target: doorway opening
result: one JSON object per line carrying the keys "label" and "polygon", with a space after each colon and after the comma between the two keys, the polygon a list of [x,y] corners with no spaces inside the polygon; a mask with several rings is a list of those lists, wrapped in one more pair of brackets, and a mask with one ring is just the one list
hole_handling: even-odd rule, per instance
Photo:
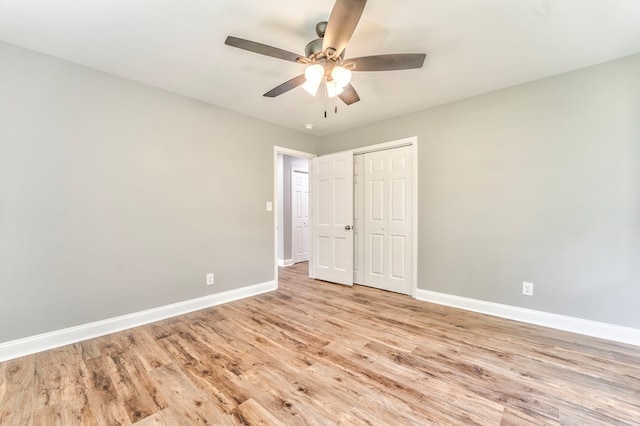
{"label": "doorway opening", "polygon": [[278,274],[278,267],[285,267],[309,260],[310,228],[309,214],[310,210],[309,201],[309,186],[310,160],[316,155],[281,147],[274,146],[274,188],[275,212],[274,216],[275,234],[275,277],[277,282]]}

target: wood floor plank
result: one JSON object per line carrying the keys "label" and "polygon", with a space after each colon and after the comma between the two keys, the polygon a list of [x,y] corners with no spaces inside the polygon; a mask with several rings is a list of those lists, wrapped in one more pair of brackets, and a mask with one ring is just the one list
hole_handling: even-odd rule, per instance
{"label": "wood floor plank", "polygon": [[172,363],[173,359],[165,352],[158,349],[154,339],[149,331],[146,327],[138,327],[132,330],[126,330],[111,336],[112,340],[118,344],[122,349],[121,353],[125,353],[130,354],[142,363],[145,369],[150,371],[155,368]]}
{"label": "wood floor plank", "polygon": [[504,412],[500,422],[500,426],[558,426],[562,423],[555,421],[548,419],[544,419],[533,417],[524,411],[509,407],[504,409]]}
{"label": "wood floor plank", "polygon": [[339,425],[640,425],[640,348],[423,302],[404,296],[361,286],[347,287],[309,279],[305,263],[280,269],[279,290],[0,364],[0,425],[227,425],[292,424]]}
{"label": "wood floor plank", "polygon": [[226,368],[206,361],[207,352],[201,354],[205,362],[198,360],[190,354],[196,352],[188,343],[178,336],[174,335],[160,341],[168,353],[172,354],[176,360],[175,364],[180,368],[182,372],[190,381],[193,385],[216,400],[220,410],[227,413],[231,413],[236,406],[250,398],[250,392],[240,386],[237,386],[234,373]]}
{"label": "wood floor plank", "polygon": [[243,424],[252,425],[277,426],[285,424],[274,417],[270,412],[255,401],[255,400],[251,398],[244,402],[237,407],[238,412],[237,416]]}
{"label": "wood floor plank", "polygon": [[[326,359],[343,368],[347,368],[356,374],[380,395],[391,393],[418,412],[426,419],[446,424],[460,423],[469,424],[497,424],[503,409],[502,405],[468,392],[464,387],[452,385],[436,379],[428,374],[421,374],[409,365],[397,362],[401,359],[405,359],[408,354],[395,352],[391,347],[381,348],[378,342],[370,342],[361,348],[342,346],[328,347],[327,351],[332,355]],[[438,393],[425,393],[424,389],[436,389]],[[387,360],[387,354],[391,355]]]}
{"label": "wood floor plank", "polygon": [[76,425],[85,424],[93,425],[97,424],[86,394],[85,379],[87,373],[79,346],[72,345],[65,348],[59,348],[39,354],[35,359],[35,369],[34,424],[51,425]]}
{"label": "wood floor plank", "polygon": [[134,423],[151,415],[158,411],[167,407],[166,403],[159,394],[158,389],[154,382],[150,378],[147,371],[136,355],[134,351],[128,351],[127,353],[117,354],[112,354],[110,358],[113,366],[115,370],[114,374],[117,378],[116,387],[119,397],[124,403],[130,421]]}
{"label": "wood floor plank", "polygon": [[54,405],[74,398],[76,393],[77,381],[76,369],[82,360],[75,352],[75,348],[58,348],[43,353],[36,358],[34,371],[35,379],[34,408],[43,407],[49,405]]}
{"label": "wood floor plank", "polygon": [[433,421],[436,417],[442,422],[448,416],[440,412],[425,417],[426,407],[415,403],[416,399],[411,390],[394,386],[394,380],[365,371],[356,372],[343,365],[338,366],[327,359],[314,364],[309,370],[314,373],[316,377],[323,377],[323,388],[345,400],[349,406],[340,417],[341,423],[348,423],[358,420],[365,423],[402,425],[409,424],[423,424],[427,421]]}
{"label": "wood floor plank", "polygon": [[284,378],[282,374],[274,369],[264,369],[266,370],[248,372],[245,377],[252,388],[258,390],[255,400],[281,422],[288,424],[321,425],[332,424],[332,414],[318,405],[293,382],[297,382],[297,375]]}
{"label": "wood floor plank", "polygon": [[33,420],[33,416],[35,385],[35,356],[32,355],[2,363],[0,363],[0,425],[14,425],[31,424]]}
{"label": "wood floor plank", "polygon": [[34,411],[33,422],[34,425],[61,426],[96,426],[99,424],[95,415],[90,408],[87,401],[80,398],[66,401],[41,407]]}
{"label": "wood floor plank", "polygon": [[86,397],[99,425],[125,425],[130,423],[126,408],[117,391],[113,380],[117,380],[113,369],[108,361],[108,356],[90,358],[85,361],[88,373],[85,377]]}
{"label": "wood floor plank", "polygon": [[164,399],[167,400],[175,413],[172,417],[177,417],[184,424],[195,425],[199,424],[206,425],[231,425],[238,424],[231,415],[224,410],[211,396],[199,389],[177,365],[167,365],[158,368],[151,373],[158,384]]}

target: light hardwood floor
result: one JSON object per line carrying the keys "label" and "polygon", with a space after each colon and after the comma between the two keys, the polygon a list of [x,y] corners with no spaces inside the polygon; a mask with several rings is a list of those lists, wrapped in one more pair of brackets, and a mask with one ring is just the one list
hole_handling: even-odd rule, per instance
{"label": "light hardwood floor", "polygon": [[582,425],[640,424],[640,348],[557,331],[416,301],[409,297],[359,286],[351,288],[307,279],[305,263],[281,270],[278,291],[0,364],[0,425],[85,425],[296,424],[369,424],[378,425],[427,424],[534,425],[549,424]]}

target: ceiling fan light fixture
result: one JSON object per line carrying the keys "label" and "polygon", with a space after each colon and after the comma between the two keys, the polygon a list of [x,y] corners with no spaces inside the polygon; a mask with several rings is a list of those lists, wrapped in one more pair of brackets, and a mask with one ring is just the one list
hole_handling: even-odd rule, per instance
{"label": "ceiling fan light fixture", "polygon": [[352,71],[339,65],[337,65],[332,69],[331,74],[333,81],[335,81],[338,86],[342,88],[346,87],[350,83],[352,76]]}
{"label": "ceiling fan light fixture", "polygon": [[318,90],[320,86],[321,80],[315,81],[307,80],[301,87],[306,91],[313,96],[316,96]]}
{"label": "ceiling fan light fixture", "polygon": [[335,80],[328,80],[326,84],[327,94],[328,98],[332,98],[341,94],[344,90],[344,88],[339,86]]}
{"label": "ceiling fan light fixture", "polygon": [[319,85],[325,73],[324,67],[320,64],[316,63],[308,66],[305,70],[305,77],[307,82],[312,83],[316,83]]}

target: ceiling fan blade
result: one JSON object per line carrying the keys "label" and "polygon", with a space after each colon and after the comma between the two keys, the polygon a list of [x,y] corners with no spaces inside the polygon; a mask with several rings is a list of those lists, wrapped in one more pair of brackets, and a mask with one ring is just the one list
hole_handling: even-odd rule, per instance
{"label": "ceiling fan blade", "polygon": [[349,83],[346,87],[345,85],[343,92],[338,95],[341,100],[347,105],[350,105],[359,101],[360,101],[360,98],[354,87],[350,84]]}
{"label": "ceiling fan blade", "polygon": [[355,71],[382,71],[403,70],[421,68],[423,65],[427,54],[389,54],[387,55],[379,55],[355,58],[350,58],[345,60],[345,64],[355,64],[352,70]]}
{"label": "ceiling fan blade", "polygon": [[323,41],[323,51],[327,52],[327,49],[335,49],[334,57],[338,57],[345,48],[351,37],[363,13],[366,4],[366,0],[337,0],[329,18]]}
{"label": "ceiling fan blade", "polygon": [[267,45],[252,41],[231,36],[228,36],[225,41],[225,44],[234,47],[260,54],[293,62],[298,62],[299,58],[303,58],[305,57],[291,52]]}
{"label": "ceiling fan blade", "polygon": [[305,83],[306,79],[304,74],[303,74],[285,82],[266,93],[262,96],[269,97],[275,97],[285,93]]}

